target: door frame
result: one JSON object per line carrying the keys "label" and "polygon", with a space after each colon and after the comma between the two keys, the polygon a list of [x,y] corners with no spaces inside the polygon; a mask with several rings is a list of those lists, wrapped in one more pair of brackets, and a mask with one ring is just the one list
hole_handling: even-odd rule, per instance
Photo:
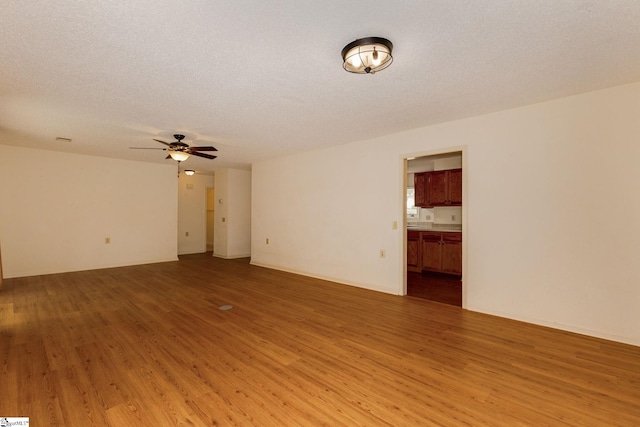
{"label": "door frame", "polygon": [[[209,209],[208,211],[209,197],[209,190],[213,190],[213,203],[214,207],[213,212],[215,212],[215,186],[205,186],[205,213],[204,211],[205,218],[205,252],[209,251],[208,250],[208,240],[209,230],[208,215]],[[211,251],[213,252],[215,245],[215,216],[214,220],[211,226],[211,233],[213,234],[212,243],[211,242],[212,247]]]}
{"label": "door frame", "polygon": [[461,276],[462,290],[462,307],[464,310],[467,306],[467,298],[468,256],[468,241],[469,229],[467,219],[469,206],[468,199],[468,187],[469,177],[467,145],[442,148],[437,150],[417,152],[406,154],[402,156],[402,199],[402,222],[403,226],[402,241],[402,248],[403,252],[401,257],[402,261],[402,291],[401,295],[407,296],[407,235],[406,231],[407,225],[407,218],[406,195],[408,167],[408,161],[423,157],[428,157],[439,156],[448,154],[461,153],[462,157],[462,219],[462,272]]}

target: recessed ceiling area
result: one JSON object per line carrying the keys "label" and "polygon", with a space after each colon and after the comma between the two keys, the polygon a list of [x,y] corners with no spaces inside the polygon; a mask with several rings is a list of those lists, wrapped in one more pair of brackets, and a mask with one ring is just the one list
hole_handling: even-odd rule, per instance
{"label": "recessed ceiling area", "polygon": [[[594,2],[579,0],[425,2],[416,0],[397,3],[377,0],[341,2],[218,1],[212,2],[137,1],[133,2],[5,1],[0,18],[0,82],[0,144],[12,145],[158,163],[170,162],[162,151],[128,149],[156,145],[153,139],[170,140],[175,133],[186,135],[184,142],[192,146],[216,146],[218,159],[190,158],[185,167],[210,172],[222,167],[247,169],[256,160],[341,144],[640,80],[640,2],[623,0]],[[373,76],[345,73],[340,49],[354,40],[370,36],[383,37],[393,42],[393,66]],[[73,139],[71,143],[56,142],[58,135]]]}

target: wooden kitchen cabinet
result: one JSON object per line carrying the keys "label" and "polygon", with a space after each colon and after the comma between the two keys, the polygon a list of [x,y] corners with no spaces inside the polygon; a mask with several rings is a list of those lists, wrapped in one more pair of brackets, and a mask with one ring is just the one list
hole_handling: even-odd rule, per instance
{"label": "wooden kitchen cabinet", "polygon": [[415,206],[429,208],[441,206],[462,206],[462,169],[447,170],[430,172],[414,173]]}
{"label": "wooden kitchen cabinet", "polygon": [[441,233],[435,232],[423,232],[421,241],[422,251],[422,269],[424,270],[439,271],[441,264],[441,240],[442,236]]}
{"label": "wooden kitchen cabinet", "polygon": [[428,205],[433,206],[462,206],[462,169],[449,170],[430,172],[428,173],[427,186]]}
{"label": "wooden kitchen cabinet", "polygon": [[462,239],[461,233],[443,233],[441,251],[442,262],[441,266],[442,272],[460,275],[462,274]]}
{"label": "wooden kitchen cabinet", "polygon": [[411,230],[407,232],[407,271],[420,272],[422,271],[421,254],[421,249],[420,232]]}
{"label": "wooden kitchen cabinet", "polygon": [[448,199],[447,186],[447,171],[437,171],[428,173],[427,180],[427,188],[426,193],[428,196],[427,204],[431,207],[438,206],[445,206]]}
{"label": "wooden kitchen cabinet", "polygon": [[462,169],[455,169],[453,170],[449,170],[447,180],[448,178],[448,195],[449,205],[454,206],[462,206]]}
{"label": "wooden kitchen cabinet", "polygon": [[426,172],[420,173],[414,173],[414,205],[421,207],[427,207],[428,203],[427,186],[427,180],[428,176]]}
{"label": "wooden kitchen cabinet", "polygon": [[461,233],[453,232],[422,232],[421,238],[422,260],[422,270],[438,272],[450,274],[461,275],[462,271],[462,237]]}

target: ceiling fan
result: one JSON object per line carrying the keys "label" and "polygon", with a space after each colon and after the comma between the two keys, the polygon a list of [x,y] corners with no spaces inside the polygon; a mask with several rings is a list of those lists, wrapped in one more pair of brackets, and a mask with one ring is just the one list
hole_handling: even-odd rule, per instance
{"label": "ceiling fan", "polygon": [[217,149],[211,146],[205,146],[191,147],[187,144],[181,141],[186,137],[180,134],[174,134],[173,136],[177,141],[170,143],[157,139],[153,140],[168,146],[164,148],[130,147],[130,149],[150,149],[163,150],[168,152],[166,159],[171,158],[179,162],[186,160],[192,155],[209,159],[215,159],[217,156],[201,153],[201,151],[217,151]]}

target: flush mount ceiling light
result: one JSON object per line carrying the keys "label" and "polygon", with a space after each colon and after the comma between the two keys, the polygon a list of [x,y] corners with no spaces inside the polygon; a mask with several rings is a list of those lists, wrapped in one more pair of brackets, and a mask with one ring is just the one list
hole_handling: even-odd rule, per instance
{"label": "flush mount ceiling light", "polygon": [[393,45],[390,41],[384,38],[376,37],[368,37],[366,38],[358,39],[345,46],[342,51],[343,67],[346,71],[361,74],[373,74],[388,67],[393,61],[392,53]]}
{"label": "flush mount ceiling light", "polygon": [[184,173],[189,176],[191,176],[195,174],[195,170],[185,170]]}

